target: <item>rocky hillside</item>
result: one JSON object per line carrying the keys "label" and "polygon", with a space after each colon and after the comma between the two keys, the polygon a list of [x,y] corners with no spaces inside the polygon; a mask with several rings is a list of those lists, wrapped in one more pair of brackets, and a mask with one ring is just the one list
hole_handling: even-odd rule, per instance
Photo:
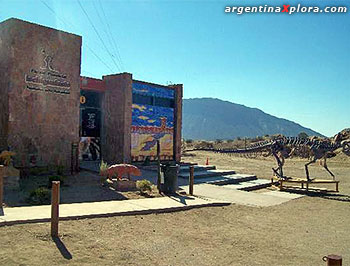
{"label": "rocky hillside", "polygon": [[256,108],[252,108],[226,101],[210,98],[196,98],[194,99],[183,99],[183,138],[188,139],[200,139],[204,140],[227,139],[233,139],[239,137],[252,137],[276,134],[282,134],[286,136],[297,136],[300,132],[304,132],[310,136],[323,136],[319,133],[294,122],[267,114]]}

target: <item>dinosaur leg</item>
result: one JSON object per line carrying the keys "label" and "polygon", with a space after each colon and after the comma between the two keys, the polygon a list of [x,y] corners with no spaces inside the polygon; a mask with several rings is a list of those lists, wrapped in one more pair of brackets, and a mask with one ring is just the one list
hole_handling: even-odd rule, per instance
{"label": "dinosaur leg", "polygon": [[287,179],[288,178],[284,176],[283,171],[283,167],[285,162],[285,158],[284,158],[283,154],[280,153],[278,157],[279,157],[280,163],[280,173],[283,178]]}
{"label": "dinosaur leg", "polygon": [[[277,176],[280,178],[284,178],[283,173],[283,168],[284,158],[282,163],[279,157],[274,150],[273,152],[272,150],[272,153],[275,158],[278,165],[278,168],[277,169],[273,169],[276,174],[277,172]],[[278,169],[278,173],[277,171]]]}
{"label": "dinosaur leg", "polygon": [[305,169],[307,180],[307,181],[311,181],[310,176],[309,178],[309,174],[308,165],[309,165],[316,162],[316,161],[315,157],[313,160],[305,164]]}
{"label": "dinosaur leg", "polygon": [[328,169],[326,161],[326,157],[323,158],[323,163],[321,163],[321,164],[330,175],[332,176],[333,180],[335,180],[335,177],[333,173]]}

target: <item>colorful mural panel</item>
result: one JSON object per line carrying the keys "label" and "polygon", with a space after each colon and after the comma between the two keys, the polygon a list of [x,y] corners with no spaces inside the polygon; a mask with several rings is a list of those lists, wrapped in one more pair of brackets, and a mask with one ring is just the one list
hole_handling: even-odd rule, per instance
{"label": "colorful mural panel", "polygon": [[[173,160],[173,145],[174,141],[173,137],[174,131],[174,108],[163,106],[157,106],[157,102],[152,97],[174,99],[174,91],[170,89],[150,86],[151,85],[134,82],[133,87],[132,123],[131,134],[131,153],[133,161],[144,161],[147,157],[151,160],[155,160],[157,153],[157,140],[160,140],[161,154],[161,160]],[[151,98],[147,101],[154,104],[144,104],[138,103],[138,98],[134,95],[141,95]]]}
{"label": "colorful mural panel", "polygon": [[154,96],[166,98],[174,99],[175,95],[174,90],[166,88],[159,87],[153,86],[149,84],[145,84],[140,82],[133,82],[133,93],[141,94],[150,96]]}

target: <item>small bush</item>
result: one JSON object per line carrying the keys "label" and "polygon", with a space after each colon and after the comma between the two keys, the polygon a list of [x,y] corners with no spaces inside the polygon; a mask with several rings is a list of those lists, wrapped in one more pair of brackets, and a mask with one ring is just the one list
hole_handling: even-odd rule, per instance
{"label": "small bush", "polygon": [[107,170],[109,166],[107,163],[102,160],[100,166],[100,174],[104,174]]}
{"label": "small bush", "polygon": [[147,191],[150,192],[152,191],[152,183],[149,181],[145,179],[137,181],[136,180],[136,185],[137,189],[139,189],[142,194],[145,194]]}
{"label": "small bush", "polygon": [[193,142],[193,140],[192,139],[188,139],[184,142],[186,142],[186,144],[192,144]]}
{"label": "small bush", "polygon": [[105,162],[102,160],[100,166],[100,182],[102,185],[106,185],[107,177],[107,173],[108,175],[107,171],[109,167],[109,165]]}
{"label": "small bush", "polygon": [[51,193],[50,190],[44,187],[40,187],[36,189],[35,189],[30,192],[29,197],[27,201],[32,204],[40,205],[43,204],[49,204],[50,202]]}
{"label": "small bush", "polygon": [[13,158],[12,157],[17,154],[16,153],[9,151],[5,151],[7,150],[0,152],[0,164],[2,164],[6,166],[9,166],[11,163]]}
{"label": "small bush", "polygon": [[52,186],[52,181],[60,181],[60,185],[63,186],[64,182],[64,177],[59,175],[52,175],[54,176],[49,176],[48,181],[48,187],[51,188]]}

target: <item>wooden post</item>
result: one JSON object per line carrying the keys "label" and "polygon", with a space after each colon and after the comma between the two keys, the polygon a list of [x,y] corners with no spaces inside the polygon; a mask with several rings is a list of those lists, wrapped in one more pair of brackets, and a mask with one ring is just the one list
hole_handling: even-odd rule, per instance
{"label": "wooden post", "polygon": [[327,266],[342,266],[342,256],[336,255],[328,255],[323,257],[323,261],[327,262]]}
{"label": "wooden post", "polygon": [[158,170],[157,184],[158,192],[161,193],[161,171],[160,154],[160,142],[161,141],[157,140],[157,172]]}
{"label": "wooden post", "polygon": [[189,194],[192,195],[193,195],[194,178],[194,167],[192,164],[190,167],[189,185]]}
{"label": "wooden post", "polygon": [[54,237],[58,237],[58,232],[59,214],[59,210],[60,190],[60,182],[58,181],[52,181],[52,189],[51,208],[51,236]]}
{"label": "wooden post", "polygon": [[4,166],[2,165],[0,165],[0,209],[2,208],[3,204],[3,190],[4,190],[3,186],[4,170]]}

